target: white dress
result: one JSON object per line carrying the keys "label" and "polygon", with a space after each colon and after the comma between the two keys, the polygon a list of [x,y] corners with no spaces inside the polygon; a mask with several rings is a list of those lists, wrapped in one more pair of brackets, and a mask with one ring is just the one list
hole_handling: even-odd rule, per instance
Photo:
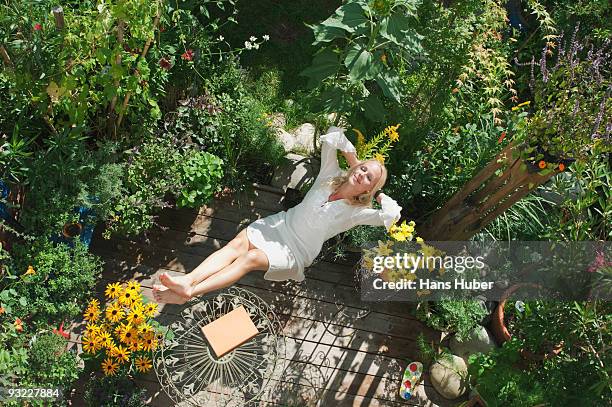
{"label": "white dress", "polygon": [[326,184],[329,179],[342,174],[337,159],[337,149],[347,152],[356,152],[354,147],[344,134],[344,130],[336,127],[331,127],[326,134],[321,136],[321,169],[313,185],[300,204],[290,209],[256,220],[247,227],[247,236],[250,242],[265,253],[269,262],[269,267],[263,278],[268,280],[281,281],[289,280],[304,281],[304,269],[312,264],[326,240],[357,225],[385,226],[388,230],[400,217],[401,207],[388,196],[381,194],[382,210],[352,205],[344,199],[328,202],[328,198],[332,191],[331,187]]}

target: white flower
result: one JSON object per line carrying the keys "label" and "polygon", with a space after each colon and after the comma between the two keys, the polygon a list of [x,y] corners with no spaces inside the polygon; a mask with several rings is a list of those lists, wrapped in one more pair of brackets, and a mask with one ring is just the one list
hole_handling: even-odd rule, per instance
{"label": "white flower", "polygon": [[255,43],[253,45],[254,50],[255,49],[259,49],[259,44]]}
{"label": "white flower", "polygon": [[223,41],[224,39],[224,38],[221,34],[218,39],[219,41]]}
{"label": "white flower", "polygon": [[265,34],[267,35],[263,35],[263,37],[264,41],[268,41],[270,37],[268,36],[270,35]]}
{"label": "white flower", "polygon": [[250,48],[251,50],[253,46],[252,45],[249,41],[245,41],[245,48],[250,50]]}
{"label": "white flower", "polygon": [[248,39],[250,39],[250,41],[254,42],[258,39],[254,36],[252,36]]}

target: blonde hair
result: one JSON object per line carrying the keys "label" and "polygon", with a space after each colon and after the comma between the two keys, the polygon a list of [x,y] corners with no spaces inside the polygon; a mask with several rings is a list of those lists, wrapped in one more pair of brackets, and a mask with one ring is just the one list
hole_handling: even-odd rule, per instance
{"label": "blonde hair", "polygon": [[380,166],[381,170],[381,175],[378,181],[371,191],[363,193],[349,199],[351,205],[371,207],[374,194],[383,187],[387,179],[387,169],[381,162],[375,159],[370,159],[362,162],[358,165],[351,167],[348,171],[341,175],[329,179],[328,183],[334,192],[338,190],[338,188],[347,182],[354,173],[360,166],[369,162],[374,162]]}

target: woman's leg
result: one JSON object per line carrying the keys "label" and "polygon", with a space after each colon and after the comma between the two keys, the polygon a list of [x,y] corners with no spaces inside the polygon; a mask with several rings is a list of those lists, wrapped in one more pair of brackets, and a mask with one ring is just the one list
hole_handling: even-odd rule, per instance
{"label": "woman's leg", "polygon": [[[191,297],[195,297],[232,285],[249,272],[256,270],[266,271],[269,266],[268,259],[264,252],[259,249],[254,249],[241,256],[232,263],[220,271],[196,285],[191,292]],[[155,299],[159,302],[164,303],[168,303],[181,304],[189,300],[170,289],[159,288],[154,290]]]}
{"label": "woman's leg", "polygon": [[246,254],[249,249],[253,247],[248,240],[245,228],[236,235],[237,236],[222,248],[216,251],[209,256],[189,274],[182,276],[171,276],[167,273],[162,273],[160,277],[162,284],[179,295],[188,298],[191,296],[191,292],[194,286],[226,267],[242,255]]}

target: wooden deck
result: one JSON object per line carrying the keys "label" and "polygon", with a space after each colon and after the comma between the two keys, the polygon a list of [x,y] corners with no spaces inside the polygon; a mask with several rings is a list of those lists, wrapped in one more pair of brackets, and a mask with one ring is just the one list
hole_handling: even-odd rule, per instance
{"label": "wooden deck", "polygon": [[[436,341],[440,335],[411,317],[411,303],[363,303],[353,281],[351,259],[338,262],[323,261],[307,269],[304,283],[275,283],[263,279],[263,272],[252,272],[237,285],[251,291],[269,303],[281,322],[287,342],[285,372],[273,395],[259,401],[262,406],[423,406],[448,406],[457,404],[441,398],[431,386],[427,374],[416,396],[410,401],[401,400],[397,395],[401,375],[409,360],[419,360],[416,338],[422,333],[429,339]],[[160,215],[159,222],[165,229],[150,232],[147,240],[102,239],[98,230],[90,250],[103,257],[106,266],[97,290],[102,299],[104,286],[111,281],[135,279],[142,284],[145,295],[152,298],[151,288],[162,271],[178,274],[190,272],[208,255],[224,245],[253,220],[282,210],[280,193],[257,188],[251,193],[218,199],[200,210],[166,210]],[[148,389],[153,406],[172,406],[173,402],[161,390],[154,373],[139,379],[140,385]],[[169,305],[161,307],[156,319],[168,325],[180,312],[182,306]],[[81,381],[72,396],[72,405],[83,405]],[[72,328],[74,345],[80,350],[79,340],[82,329],[81,323]]]}

